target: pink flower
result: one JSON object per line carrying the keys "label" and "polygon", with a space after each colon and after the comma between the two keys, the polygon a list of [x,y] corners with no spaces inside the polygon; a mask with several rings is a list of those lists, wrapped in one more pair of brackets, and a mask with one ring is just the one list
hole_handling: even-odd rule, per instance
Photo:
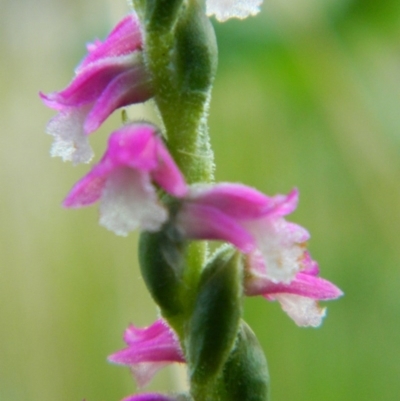
{"label": "pink flower", "polygon": [[159,319],[149,327],[142,328],[138,328],[132,325],[127,328],[124,334],[124,340],[128,347],[109,356],[108,360],[115,363],[129,366],[136,379],[139,386],[142,387],[149,383],[157,371],[168,364],[175,362],[185,362],[179,342],[175,334],[163,319]]}
{"label": "pink flower", "polygon": [[164,207],[159,201],[153,181],[168,193],[176,197],[183,197],[187,191],[184,179],[178,168],[168,152],[155,126],[148,123],[128,124],[110,135],[107,150],[100,162],[92,168],[89,173],[76,183],[62,204],[68,208],[76,208],[90,205],[100,200],[100,224],[120,235],[125,235],[139,226],[143,229],[156,232],[167,219],[168,215]]}
{"label": "pink flower", "polygon": [[312,260],[308,252],[305,252],[302,262],[304,269],[297,273],[293,280],[289,284],[281,283],[275,283],[268,279],[266,269],[260,254],[256,253],[250,254],[247,260],[245,276],[245,293],[250,296],[261,295],[269,300],[277,300],[281,303],[282,308],[295,322],[298,326],[311,326],[316,327],[320,325],[325,314],[325,308],[319,307],[317,300],[331,300],[339,297],[344,294],[340,289],[330,282],[319,277],[318,278],[319,270],[317,263]]}
{"label": "pink flower", "polygon": [[302,262],[305,251],[305,243],[309,238],[308,232],[303,228],[287,221],[282,217],[292,212],[297,207],[298,193],[296,189],[287,195],[277,195],[273,197],[269,197],[252,188],[239,184],[220,183],[212,186],[198,185],[191,188],[177,216],[176,224],[185,237],[196,239],[220,240],[229,242],[245,253],[259,252],[266,267],[266,275],[273,282],[289,283],[303,267]]}
{"label": "pink flower", "polygon": [[97,40],[87,46],[88,54],[76,69],[74,78],[67,88],[59,92],[54,92],[46,95],[41,93],[40,95],[46,105],[60,112],[50,121],[47,127],[47,132],[55,138],[51,151],[51,156],[60,156],[64,161],[69,160],[76,164],[90,161],[93,156],[93,152],[89,144],[87,135],[95,131],[112,112],[118,108],[132,104],[145,101],[151,97],[150,80],[145,68],[142,58],[142,40],[138,18],[134,13],[123,18],[104,41]]}

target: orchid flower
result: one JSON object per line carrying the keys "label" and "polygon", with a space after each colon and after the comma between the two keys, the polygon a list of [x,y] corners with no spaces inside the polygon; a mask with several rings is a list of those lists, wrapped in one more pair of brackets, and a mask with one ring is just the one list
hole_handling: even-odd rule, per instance
{"label": "orchid flower", "polygon": [[124,336],[124,340],[128,347],[113,354],[108,357],[109,361],[115,363],[129,366],[138,383],[139,387],[143,387],[149,383],[157,371],[169,364],[175,362],[181,363],[185,361],[178,339],[172,330],[163,319],[159,319],[149,327],[141,328],[130,325],[125,331]]}
{"label": "orchid flower", "polygon": [[75,164],[89,162],[93,156],[93,152],[89,144],[87,135],[95,131],[114,110],[131,104],[145,101],[151,97],[150,79],[142,59],[142,40],[139,22],[136,14],[128,14],[111,32],[104,42],[98,40],[87,46],[88,54],[76,69],[74,78],[67,88],[61,91],[48,94],[40,94],[43,101],[48,107],[55,109],[59,112],[48,124],[47,132],[55,138],[51,150],[51,156],[59,156],[65,161],[71,161]]}
{"label": "orchid flower", "polygon": [[124,126],[110,135],[107,150],[100,162],[74,186],[64,201],[63,205],[68,208],[76,208],[90,205],[100,200],[100,224],[120,235],[124,236],[139,226],[144,230],[157,231],[167,219],[167,212],[159,200],[153,182],[160,186],[166,192],[176,197],[181,197],[185,195],[187,188],[183,177],[167,150],[156,128],[148,123],[136,123]]}
{"label": "orchid flower", "polygon": [[191,187],[176,218],[176,223],[183,235],[193,239],[223,240],[230,243],[246,254],[257,250],[262,256],[263,262],[267,268],[266,275],[273,282],[289,283],[302,268],[302,261],[305,250],[305,243],[309,238],[308,232],[303,228],[293,223],[288,222],[282,217],[295,210],[298,200],[298,191],[294,190],[287,195],[280,195],[269,197],[254,189],[241,184],[220,183],[215,185],[197,185]]}

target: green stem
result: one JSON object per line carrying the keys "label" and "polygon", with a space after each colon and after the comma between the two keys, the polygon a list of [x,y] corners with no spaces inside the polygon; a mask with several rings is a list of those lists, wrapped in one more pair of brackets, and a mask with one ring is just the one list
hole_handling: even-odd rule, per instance
{"label": "green stem", "polygon": [[164,123],[167,139],[167,145],[176,162],[185,176],[189,184],[197,182],[209,182],[213,180],[213,155],[210,144],[206,121],[211,93],[211,86],[215,75],[217,60],[217,53],[215,37],[213,29],[203,10],[203,6],[195,0],[191,0],[186,6],[181,6],[178,19],[175,24],[160,25],[155,23],[152,19],[146,21],[145,47],[146,61],[152,76],[156,104]]}

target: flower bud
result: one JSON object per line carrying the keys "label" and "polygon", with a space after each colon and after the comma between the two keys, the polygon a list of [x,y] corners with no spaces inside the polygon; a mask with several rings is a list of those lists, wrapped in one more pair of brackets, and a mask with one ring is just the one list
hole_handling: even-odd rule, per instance
{"label": "flower bud", "polygon": [[269,376],[267,364],[263,351],[255,335],[246,323],[242,321],[235,347],[230,356],[224,368],[224,381],[226,393],[226,400],[233,401],[268,401],[269,397]]}
{"label": "flower bud", "polygon": [[235,341],[242,311],[241,304],[242,293],[240,255],[231,248],[223,247],[210,262],[205,269],[200,283],[199,290],[189,327],[187,350],[187,356],[190,377],[195,390],[202,391],[206,389],[207,384],[218,376],[231,351]]}
{"label": "flower bud", "polygon": [[183,308],[180,300],[181,274],[183,269],[184,255],[186,247],[186,243],[182,241],[178,233],[170,225],[166,224],[160,231],[155,233],[143,232],[140,237],[139,250],[139,259],[141,271],[145,282],[153,298],[160,308],[163,316],[167,318],[182,312]]}

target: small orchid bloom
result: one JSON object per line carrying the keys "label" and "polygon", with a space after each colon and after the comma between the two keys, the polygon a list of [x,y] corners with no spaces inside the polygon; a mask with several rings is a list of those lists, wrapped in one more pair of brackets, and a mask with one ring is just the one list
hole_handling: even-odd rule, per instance
{"label": "small orchid bloom", "polygon": [[297,225],[286,221],[283,217],[295,210],[298,200],[298,193],[296,189],[287,195],[280,195],[269,197],[252,188],[239,184],[220,183],[213,186],[198,185],[191,187],[177,216],[176,224],[185,237],[196,239],[220,240],[229,242],[246,254],[257,250],[263,256],[263,262],[267,268],[267,277],[274,282],[289,283],[302,268],[302,260],[305,250],[305,243],[309,238],[308,232],[303,228]]}
{"label": "small orchid bloom", "polygon": [[109,356],[108,359],[111,362],[124,365],[128,365],[136,379],[139,387],[143,387],[149,383],[157,371],[167,365],[175,362],[182,363],[185,361],[179,342],[175,334],[163,319],[159,319],[149,327],[141,328],[130,325],[126,330],[124,334],[124,340],[128,347]]}
{"label": "small orchid bloom", "polygon": [[138,227],[150,231],[157,231],[166,220],[168,216],[165,208],[159,201],[153,181],[168,193],[176,197],[181,197],[186,194],[187,188],[182,175],[166,148],[154,125],[147,123],[135,123],[124,126],[110,135],[107,150],[100,162],[92,168],[89,173],[76,183],[62,204],[68,208],[77,208],[90,205],[100,200],[100,224],[120,235],[124,236]]}
{"label": "small orchid bloom", "polygon": [[66,89],[48,94],[40,94],[43,101],[48,107],[58,110],[58,114],[48,123],[47,132],[55,138],[51,150],[51,156],[59,156],[65,161],[71,161],[75,164],[89,162],[93,156],[93,152],[89,144],[87,135],[95,131],[106,119],[112,112],[121,107],[148,100],[151,96],[150,78],[145,68],[142,57],[142,40],[138,17],[134,14],[128,14],[111,32],[104,42],[98,40],[87,46],[88,54],[82,61],[75,71],[75,77]]}
{"label": "small orchid bloom", "polygon": [[261,295],[270,301],[277,300],[281,304],[282,308],[295,322],[299,326],[307,326],[318,327],[321,323],[327,309],[319,307],[318,300],[330,300],[335,299],[343,295],[342,291],[332,283],[319,277],[318,278],[319,270],[317,263],[312,260],[308,252],[305,252],[302,262],[304,267],[294,278],[290,283],[275,283],[268,278],[266,272],[266,268],[263,262],[262,257],[258,252],[248,255],[246,262],[245,283],[245,292],[247,296]]}
{"label": "small orchid bloom", "polygon": [[206,12],[208,16],[214,15],[218,21],[223,22],[231,18],[235,18],[242,19],[249,17],[248,16],[257,14],[260,10],[260,6],[263,0],[206,0]]}

